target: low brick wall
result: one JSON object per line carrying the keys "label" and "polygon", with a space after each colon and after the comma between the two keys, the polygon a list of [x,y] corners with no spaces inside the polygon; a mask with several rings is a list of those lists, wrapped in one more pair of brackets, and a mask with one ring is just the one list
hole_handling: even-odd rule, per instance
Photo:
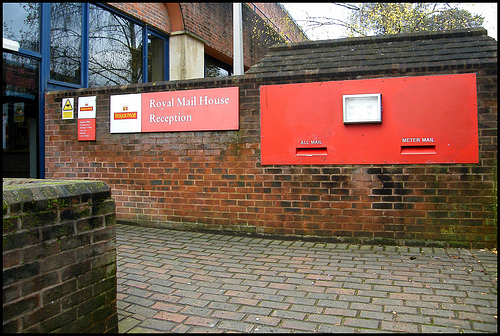
{"label": "low brick wall", "polygon": [[[244,79],[234,78],[208,79],[54,92],[46,96],[46,177],[56,179],[95,179],[104,181],[111,186],[117,209],[117,220],[132,224],[184,230],[213,230],[218,232],[327,239],[336,242],[372,244],[395,244],[444,247],[489,248],[496,246],[496,131],[491,128],[496,117],[492,88],[478,84],[480,164],[362,165],[281,165],[261,166],[260,161],[260,85],[278,84],[285,81],[263,80],[246,75]],[[232,131],[109,134],[109,95],[238,86],[240,90],[240,131]],[[77,142],[77,121],[60,119],[62,97],[75,97],[97,95],[97,141]],[[496,76],[487,70],[478,70],[478,83],[492,80]],[[328,80],[327,76],[313,76],[314,81]],[[446,70],[440,74],[462,72]],[[405,75],[418,76],[422,73],[414,72]],[[299,79],[293,78],[287,83],[295,83]]]}
{"label": "low brick wall", "polygon": [[99,181],[75,181],[16,179],[3,179],[3,332],[118,332],[116,300],[116,273],[115,206],[109,186]]}
{"label": "low brick wall", "polygon": [[[484,30],[381,37],[373,37],[277,45],[264,60],[241,76],[210,78],[49,92],[45,101],[45,177],[53,179],[83,179],[102,180],[111,186],[116,204],[117,220],[133,224],[183,230],[210,230],[218,232],[315,239],[349,243],[478,248],[496,247],[497,171],[497,73],[496,44],[487,37]],[[417,164],[261,165],[260,86],[380,78],[450,75],[471,73],[476,76],[479,155],[477,163]],[[124,133],[110,133],[110,95],[118,95],[218,88],[239,87],[239,131],[207,131]],[[96,141],[78,141],[77,119],[61,119],[61,106],[63,98],[76,98],[96,95]]]}

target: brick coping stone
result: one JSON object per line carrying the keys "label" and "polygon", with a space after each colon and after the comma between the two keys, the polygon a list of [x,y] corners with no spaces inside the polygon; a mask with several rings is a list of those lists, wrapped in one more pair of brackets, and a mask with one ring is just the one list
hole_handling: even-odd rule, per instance
{"label": "brick coping stone", "polygon": [[17,203],[37,201],[58,198],[75,196],[89,194],[93,195],[101,193],[110,193],[110,188],[106,183],[99,181],[77,180],[60,180],[40,179],[18,178],[3,178],[3,199],[4,205]]}

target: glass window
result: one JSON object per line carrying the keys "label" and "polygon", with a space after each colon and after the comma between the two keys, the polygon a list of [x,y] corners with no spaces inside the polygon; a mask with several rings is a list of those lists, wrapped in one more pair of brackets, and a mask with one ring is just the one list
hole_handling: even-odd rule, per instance
{"label": "glass window", "polygon": [[219,77],[230,76],[231,74],[231,66],[228,65],[208,55],[205,55],[205,77]]}
{"label": "glass window", "polygon": [[133,84],[142,82],[142,70],[143,66],[142,61],[142,27],[113,13],[100,8],[90,3],[89,10],[89,87],[95,87],[115,85]]}
{"label": "glass window", "polygon": [[156,36],[152,34],[148,34],[148,82],[161,81],[165,80],[165,40]]}
{"label": "glass window", "polygon": [[82,41],[81,37],[82,27],[82,3],[64,3],[52,3],[51,8],[50,56],[50,78],[56,80],[76,84],[81,84],[81,61]]}
{"label": "glass window", "polygon": [[39,43],[40,39],[40,3],[3,3],[3,38],[18,42],[19,42],[21,48],[37,52],[40,51]]}

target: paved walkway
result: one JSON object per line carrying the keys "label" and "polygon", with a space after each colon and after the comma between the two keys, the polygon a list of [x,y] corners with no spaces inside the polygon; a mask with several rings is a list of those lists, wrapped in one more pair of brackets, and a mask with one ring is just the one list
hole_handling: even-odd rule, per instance
{"label": "paved walkway", "polygon": [[278,240],[165,230],[117,224],[117,232],[119,329],[121,333],[174,332],[184,333],[205,332],[242,332],[246,333],[289,332],[411,332],[417,333],[452,332],[497,332],[497,255],[488,251],[457,249],[354,245]]}

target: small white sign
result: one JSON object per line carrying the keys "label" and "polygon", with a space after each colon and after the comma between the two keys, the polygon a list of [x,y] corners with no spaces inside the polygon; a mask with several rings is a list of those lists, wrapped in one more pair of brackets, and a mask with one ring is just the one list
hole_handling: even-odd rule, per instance
{"label": "small white sign", "polygon": [[96,118],[96,96],[90,96],[88,97],[79,97],[78,100],[78,119],[92,119]]}
{"label": "small white sign", "polygon": [[138,94],[116,95],[110,95],[110,133],[141,133],[141,93]]}
{"label": "small white sign", "polygon": [[343,95],[343,117],[344,123],[382,123],[381,114],[381,94],[367,94],[347,95]]}
{"label": "small white sign", "polygon": [[62,101],[62,119],[73,119],[74,117],[74,98],[63,98]]}

